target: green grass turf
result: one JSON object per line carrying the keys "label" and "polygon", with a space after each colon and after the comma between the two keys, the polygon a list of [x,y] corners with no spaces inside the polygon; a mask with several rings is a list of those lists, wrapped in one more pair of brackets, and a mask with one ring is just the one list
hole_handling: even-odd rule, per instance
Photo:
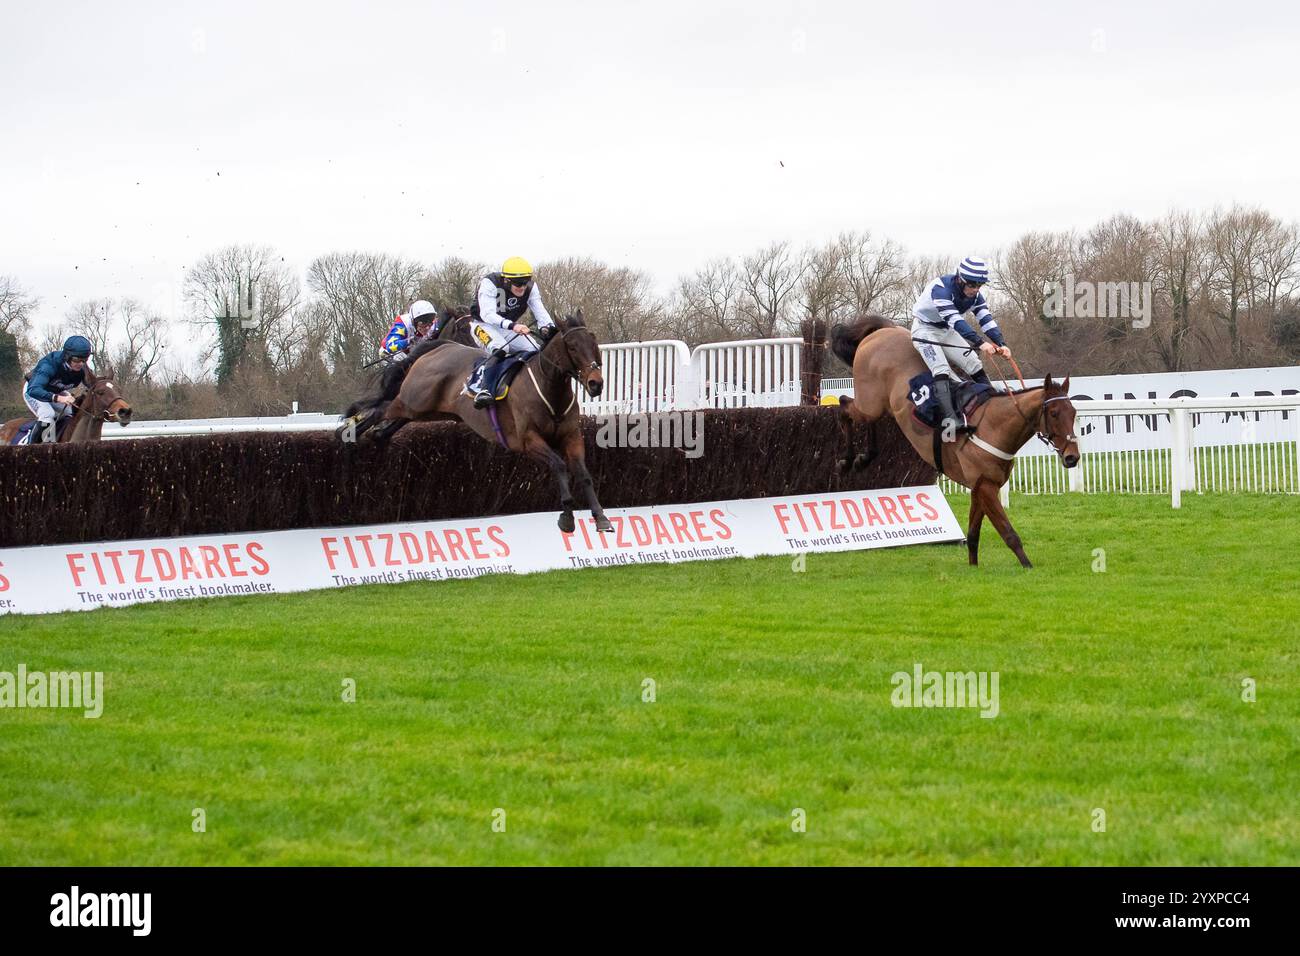
{"label": "green grass turf", "polygon": [[[1300,500],[1294,497],[1190,496],[1178,512],[1162,497],[1013,497],[1012,515],[1038,568],[1024,572],[986,524],[982,568],[967,568],[963,547],[937,545],[809,557],[801,574],[788,557],[355,588],[290,596],[211,599],[0,621],[0,670],[103,670],[106,708],[98,721],[63,710],[0,710],[0,864],[1300,864],[1300,570]],[[890,676],[919,662],[927,669],[1000,672],[1000,716],[983,720],[975,710],[893,708]],[[191,809],[206,810],[207,832],[191,832]],[[342,679],[356,680],[357,702],[341,702]],[[1257,681],[1257,702],[1240,699],[1245,677]],[[806,833],[791,830],[793,808],[806,811]],[[642,702],[644,679],[657,681],[657,701]],[[1093,832],[1093,808],[1106,811],[1106,832]],[[492,831],[493,809],[505,809],[505,832]],[[1105,549],[1106,572],[1093,572],[1096,548]]]}

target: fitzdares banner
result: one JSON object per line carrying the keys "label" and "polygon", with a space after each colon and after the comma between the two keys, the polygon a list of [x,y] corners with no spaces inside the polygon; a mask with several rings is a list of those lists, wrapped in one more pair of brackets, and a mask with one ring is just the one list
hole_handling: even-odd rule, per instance
{"label": "fitzdares banner", "polygon": [[598,533],[591,518],[580,515],[574,533],[558,531],[555,512],[466,520],[281,531],[0,550],[0,613],[43,613],[189,598],[279,593],[376,583],[467,578],[479,575],[818,552],[843,551],[962,540],[963,534],[943,495],[933,485],[909,488],[609,510],[613,532]]}

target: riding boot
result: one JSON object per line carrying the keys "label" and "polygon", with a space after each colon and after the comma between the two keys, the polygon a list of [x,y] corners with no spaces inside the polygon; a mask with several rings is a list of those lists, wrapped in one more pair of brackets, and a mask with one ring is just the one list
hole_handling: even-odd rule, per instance
{"label": "riding boot", "polygon": [[934,377],[933,392],[941,413],[940,429],[947,430],[950,422],[954,434],[972,431],[964,425],[964,420],[955,407],[950,380],[945,374]]}
{"label": "riding boot", "polygon": [[981,369],[971,375],[971,380],[976,383],[986,385],[992,387],[992,384],[985,370]]}
{"label": "riding boot", "polygon": [[506,352],[501,349],[495,349],[482,368],[479,378],[480,389],[475,396],[473,404],[475,408],[484,409],[489,408],[495,399],[495,377],[489,374],[506,357]]}

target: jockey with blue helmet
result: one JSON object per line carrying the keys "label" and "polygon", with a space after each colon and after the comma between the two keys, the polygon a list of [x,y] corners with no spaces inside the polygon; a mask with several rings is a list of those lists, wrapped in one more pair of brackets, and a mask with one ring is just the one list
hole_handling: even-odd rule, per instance
{"label": "jockey with blue helmet", "polygon": [[22,398],[37,420],[36,425],[29,431],[24,444],[57,441],[57,421],[73,414],[75,401],[69,391],[84,384],[88,359],[92,354],[92,346],[88,339],[80,335],[72,335],[64,342],[63,347],[44,356],[27,376]]}
{"label": "jockey with blue helmet", "polygon": [[[1011,354],[980,290],[989,280],[988,266],[982,258],[970,256],[963,259],[953,274],[940,276],[929,283],[914,304],[911,331],[914,346],[932,373],[934,380],[933,392],[942,412],[944,426],[960,430],[962,418],[955,407],[952,391],[955,368],[974,381],[990,385],[979,356],[998,354],[1009,358]],[[986,342],[964,317],[969,312],[978,323],[980,331],[990,340]]]}
{"label": "jockey with blue helmet", "polygon": [[417,300],[411,304],[407,312],[397,316],[381,343],[381,352],[395,361],[402,361],[407,358],[411,347],[416,341],[433,331],[438,317],[436,308],[427,300]]}

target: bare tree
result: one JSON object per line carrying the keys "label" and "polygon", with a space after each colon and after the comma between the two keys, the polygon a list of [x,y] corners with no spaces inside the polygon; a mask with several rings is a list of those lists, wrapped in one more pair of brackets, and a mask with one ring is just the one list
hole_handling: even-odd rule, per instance
{"label": "bare tree", "polygon": [[675,336],[693,346],[706,342],[733,340],[744,337],[743,321],[739,316],[737,305],[741,288],[741,278],[734,263],[727,259],[721,258],[710,261],[702,268],[680,280],[674,302],[670,309],[672,330]]}
{"label": "bare tree", "polygon": [[1031,232],[1022,236],[997,260],[989,283],[993,290],[1008,300],[1011,306],[1025,321],[1052,328],[1060,319],[1048,314],[1045,308],[1049,293],[1048,283],[1062,282],[1070,268],[1069,250],[1071,238],[1068,234]]}
{"label": "bare tree", "polygon": [[1216,210],[1211,214],[1207,226],[1209,260],[1211,265],[1210,284],[1214,294],[1213,314],[1227,325],[1231,356],[1238,361],[1243,357],[1242,322],[1253,311],[1258,290],[1255,269],[1258,246],[1271,225],[1271,218],[1261,210],[1234,206],[1229,211]]}
{"label": "bare tree", "polygon": [[168,322],[158,313],[148,309],[142,302],[133,298],[116,299],[105,298],[84,300],[73,304],[65,313],[63,323],[49,330],[47,344],[59,348],[68,334],[81,334],[91,341],[94,354],[93,366],[102,374],[113,374],[125,387],[136,387],[148,382],[164,351]]}
{"label": "bare tree", "polygon": [[667,323],[665,305],[654,292],[652,280],[648,274],[623,267],[616,268],[590,258],[570,257],[538,264],[537,281],[548,309],[557,316],[571,314],[581,307],[587,325],[601,342],[620,342],[645,341],[663,337]]}
{"label": "bare tree", "polygon": [[[217,354],[217,381],[223,386],[245,356],[250,340],[264,342],[278,334],[274,331],[280,323],[291,321],[294,309],[298,306],[301,292],[298,280],[281,256],[268,246],[232,245],[205,256],[186,272],[184,295],[191,308],[193,321],[216,330],[214,348]],[[263,347],[256,352],[266,356],[267,350]]]}
{"label": "bare tree", "polygon": [[136,299],[124,298],[117,305],[118,346],[112,353],[114,370],[120,382],[129,386],[148,382],[164,351],[168,323],[165,318]]}
{"label": "bare tree", "polygon": [[795,295],[801,321],[808,320],[829,323],[843,317],[848,312],[856,308],[858,298],[850,285],[843,258],[844,248],[842,238],[819,247],[806,250],[803,256],[804,269]]}
{"label": "bare tree", "polygon": [[1262,305],[1266,307],[1268,315],[1274,315],[1288,304],[1300,286],[1300,231],[1295,224],[1285,224],[1271,217],[1255,250],[1254,268]]}
{"label": "bare tree", "polygon": [[418,297],[430,301],[438,307],[471,306],[481,278],[490,271],[488,266],[450,255],[438,263],[422,277],[418,290]]}
{"label": "bare tree", "polygon": [[858,314],[876,312],[901,318],[908,313],[915,298],[910,289],[907,261],[903,247],[888,239],[874,240],[869,231],[841,233],[835,242],[846,296],[852,311]]}
{"label": "bare tree", "polygon": [[784,241],[772,244],[744,258],[740,270],[740,292],[737,310],[745,325],[748,338],[769,338],[797,331],[797,320],[793,313],[795,294],[808,268],[807,258]]}
{"label": "bare tree", "polygon": [[30,330],[32,317],[41,300],[33,296],[11,276],[0,276],[0,332],[9,333],[19,338]]}
{"label": "bare tree", "polygon": [[1195,305],[1203,299],[1205,291],[1206,247],[1201,220],[1191,214],[1172,211],[1154,225],[1155,269],[1153,290],[1156,297],[1151,333],[1151,338],[1159,369],[1165,371],[1182,371],[1191,367],[1193,353],[1199,339],[1204,345],[1204,333],[1197,330],[1193,323]]}
{"label": "bare tree", "polygon": [[397,315],[404,311],[415,297],[427,272],[419,263],[380,253],[347,252],[331,254],[317,258],[308,268],[307,285],[317,297],[317,315],[323,326],[326,350],[335,368],[357,368],[372,360],[382,336]]}

